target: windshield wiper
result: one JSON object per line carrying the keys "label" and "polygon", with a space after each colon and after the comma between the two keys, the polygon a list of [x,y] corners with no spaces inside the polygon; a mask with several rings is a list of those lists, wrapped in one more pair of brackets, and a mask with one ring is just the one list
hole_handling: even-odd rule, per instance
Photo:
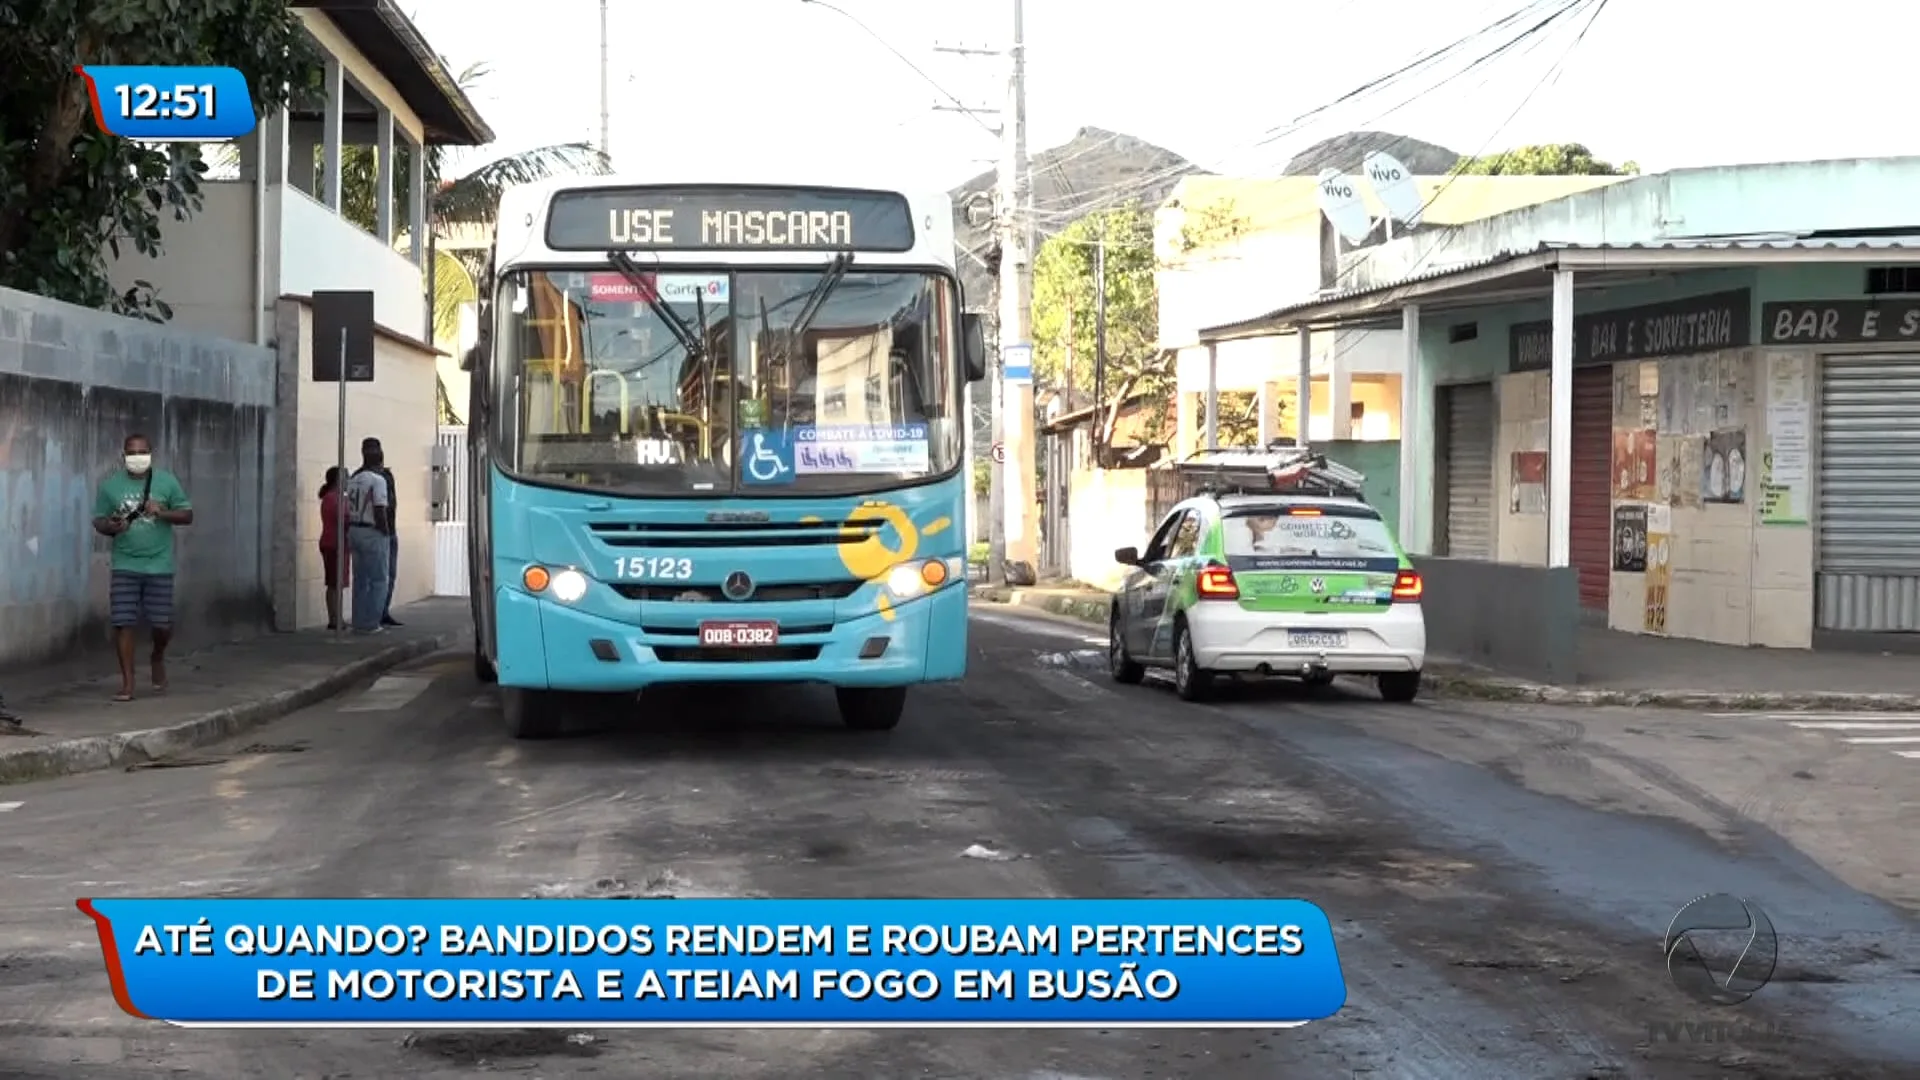
{"label": "windshield wiper", "polygon": [[835,255],[823,272],[800,311],[788,328],[788,333],[795,342],[800,342],[829,297],[852,266],[854,256],[850,250]]}
{"label": "windshield wiper", "polygon": [[615,250],[607,252],[609,261],[641,295],[650,309],[668,328],[693,360],[703,359],[706,355],[704,311],[701,317],[702,326],[699,336],[658,294],[656,284],[648,281],[643,270],[624,252]]}

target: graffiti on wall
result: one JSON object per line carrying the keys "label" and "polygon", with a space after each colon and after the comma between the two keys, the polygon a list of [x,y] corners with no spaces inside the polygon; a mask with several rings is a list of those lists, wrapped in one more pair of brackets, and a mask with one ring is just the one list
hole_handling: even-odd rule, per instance
{"label": "graffiti on wall", "polygon": [[90,527],[93,496],[99,480],[118,465],[124,438],[133,432],[147,435],[155,444],[157,463],[179,475],[196,507],[196,525],[182,534],[179,544],[182,618],[209,633],[239,633],[267,610],[263,525],[269,508],[265,487],[268,413],[267,409],[0,373],[0,664],[32,661],[103,641],[109,542]]}

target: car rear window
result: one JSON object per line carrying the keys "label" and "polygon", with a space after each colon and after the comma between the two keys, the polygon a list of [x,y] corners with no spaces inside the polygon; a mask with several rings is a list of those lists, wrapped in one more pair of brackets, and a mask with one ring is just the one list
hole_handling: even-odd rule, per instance
{"label": "car rear window", "polygon": [[1294,513],[1284,507],[1235,507],[1223,519],[1225,551],[1230,558],[1283,560],[1289,564],[1315,565],[1398,558],[1390,531],[1378,516],[1362,517],[1351,512]]}

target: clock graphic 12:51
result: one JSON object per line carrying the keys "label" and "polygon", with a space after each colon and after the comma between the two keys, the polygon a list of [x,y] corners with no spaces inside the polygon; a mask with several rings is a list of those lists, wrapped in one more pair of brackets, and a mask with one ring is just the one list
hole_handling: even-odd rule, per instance
{"label": "clock graphic 12:51", "polygon": [[78,65],[74,69],[87,83],[93,112],[99,128],[110,134],[145,141],[224,141],[247,135],[257,126],[250,91],[242,74],[232,67],[198,67]]}

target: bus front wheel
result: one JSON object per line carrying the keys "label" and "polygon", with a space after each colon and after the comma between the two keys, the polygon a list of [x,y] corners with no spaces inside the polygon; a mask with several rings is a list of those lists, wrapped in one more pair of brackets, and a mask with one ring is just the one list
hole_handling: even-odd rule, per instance
{"label": "bus front wheel", "polygon": [[503,687],[500,691],[502,709],[509,732],[514,738],[524,740],[553,738],[561,734],[564,720],[560,696],[552,692]]}
{"label": "bus front wheel", "polygon": [[836,696],[843,723],[851,729],[865,731],[882,731],[894,729],[901,721],[907,694],[906,687],[844,687],[836,689]]}

